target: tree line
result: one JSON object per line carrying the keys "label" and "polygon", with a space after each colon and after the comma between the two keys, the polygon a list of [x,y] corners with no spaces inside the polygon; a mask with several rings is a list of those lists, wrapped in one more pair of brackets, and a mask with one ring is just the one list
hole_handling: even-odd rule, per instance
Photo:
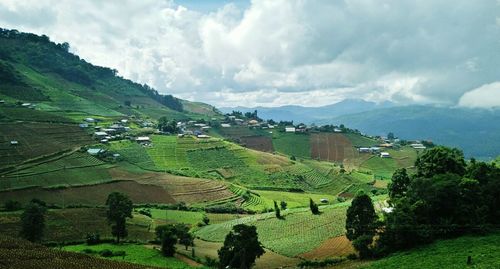
{"label": "tree line", "polygon": [[483,234],[499,228],[500,222],[500,169],[493,163],[479,162],[473,159],[469,163],[465,162],[463,154],[460,150],[439,146],[428,150],[417,159],[415,164],[416,172],[410,175],[406,169],[398,169],[394,174],[388,187],[390,210],[384,212],[381,218],[376,214],[370,197],[365,194],[360,194],[355,197],[347,212],[346,228],[348,239],[352,241],[361,258],[377,257],[386,255],[396,251],[408,249],[440,239],[451,238],[466,234]]}

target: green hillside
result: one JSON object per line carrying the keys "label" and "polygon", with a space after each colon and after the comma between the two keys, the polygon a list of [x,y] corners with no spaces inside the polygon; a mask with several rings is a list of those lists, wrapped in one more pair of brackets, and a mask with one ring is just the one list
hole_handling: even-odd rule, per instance
{"label": "green hillside", "polygon": [[[486,236],[466,236],[455,239],[440,241],[427,246],[420,247],[411,251],[397,253],[383,259],[376,261],[369,266],[362,268],[373,269],[377,269],[382,268],[386,269],[397,268],[406,268],[410,269],[415,268],[472,268],[500,268],[500,261],[497,254],[500,250],[500,234],[494,234]],[[469,265],[466,264],[468,255],[472,257],[472,263]]]}
{"label": "green hillside", "polygon": [[0,81],[0,98],[6,102],[0,108],[0,119],[16,119],[15,114],[22,114],[22,110],[14,111],[16,102],[31,103],[35,109],[28,113],[39,114],[40,118],[50,116],[74,119],[90,116],[117,117],[132,115],[157,119],[162,116],[179,119],[192,118],[199,118],[219,115],[218,111],[211,106],[200,103],[194,103],[172,97],[160,95],[153,89],[147,86],[136,83],[118,76],[116,71],[109,68],[95,66],[69,52],[69,47],[68,43],[58,44],[50,41],[48,37],[10,30],[0,29]]}

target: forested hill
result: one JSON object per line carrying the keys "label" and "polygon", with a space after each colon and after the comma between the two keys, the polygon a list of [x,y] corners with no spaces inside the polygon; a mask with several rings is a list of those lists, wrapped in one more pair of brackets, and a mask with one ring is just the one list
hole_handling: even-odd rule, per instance
{"label": "forested hill", "polygon": [[0,29],[0,99],[8,103],[25,102],[36,104],[37,109],[51,112],[64,111],[71,111],[89,115],[106,116],[115,116],[135,114],[155,118],[165,115],[177,118],[187,118],[191,114],[217,115],[217,111],[214,107],[200,103],[194,103],[176,98],[171,95],[162,95],[147,85],[142,85],[118,76],[116,70],[104,67],[96,66],[69,52],[69,43],[56,44],[44,35],[40,36],[29,33],[22,33],[16,30]]}

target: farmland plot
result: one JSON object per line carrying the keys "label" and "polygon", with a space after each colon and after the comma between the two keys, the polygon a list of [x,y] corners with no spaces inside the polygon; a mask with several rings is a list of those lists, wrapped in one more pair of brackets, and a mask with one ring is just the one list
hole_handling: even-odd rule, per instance
{"label": "farmland plot", "polygon": [[275,217],[273,213],[268,213],[251,216],[219,224],[211,225],[202,228],[195,234],[202,239],[210,241],[222,242],[226,234],[231,230],[234,225],[243,223],[256,226],[260,240],[265,247],[280,254],[291,257],[310,251],[317,247],[326,238],[343,235],[344,231],[346,209],[343,205],[331,208],[322,208],[323,213],[319,215],[312,215],[308,209],[297,209],[284,212],[284,220],[280,220]]}
{"label": "farmland plot", "polygon": [[342,162],[346,159],[351,159],[356,157],[357,153],[353,147],[351,141],[341,134],[321,133],[319,134],[312,134],[310,139],[311,147],[311,158],[321,160],[333,162]]}
{"label": "farmland plot", "polygon": [[241,137],[241,144],[249,148],[261,151],[268,152],[273,152],[274,150],[272,140],[270,137],[258,136],[249,136],[245,137]]}
{"label": "farmland plot", "polygon": [[[42,156],[51,154],[81,146],[87,144],[92,143],[91,137],[77,126],[72,125],[41,123],[9,123],[7,124],[0,124],[0,166],[5,166],[17,164],[27,160]],[[19,145],[11,145],[9,141],[18,141]]]}

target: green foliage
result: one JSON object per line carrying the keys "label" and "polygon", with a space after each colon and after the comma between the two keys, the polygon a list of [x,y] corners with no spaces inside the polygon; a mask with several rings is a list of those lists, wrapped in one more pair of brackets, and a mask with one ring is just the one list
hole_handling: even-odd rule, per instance
{"label": "green foliage", "polygon": [[276,201],[272,201],[274,202],[274,209],[276,217],[276,218],[280,219],[282,218],[280,210]]}
{"label": "green foliage", "polygon": [[256,259],[265,253],[264,249],[259,241],[256,227],[243,224],[240,224],[233,227],[233,230],[226,237],[224,241],[224,246],[218,251],[219,261],[219,268],[223,269],[227,267],[232,268],[248,269],[252,267]]}
{"label": "green foliage", "polygon": [[410,178],[407,173],[405,168],[400,168],[395,171],[392,177],[392,180],[390,184],[389,182],[388,189],[389,197],[392,199],[403,197],[406,193],[407,190],[410,183]]}
{"label": "green foliage", "polygon": [[100,243],[101,242],[100,238],[100,234],[97,232],[93,233],[88,233],[86,236],[86,244],[89,245],[95,245]]}
{"label": "green foliage", "polygon": [[164,132],[167,132],[173,134],[178,132],[177,121],[175,120],[170,120],[166,117],[164,116],[159,119],[158,125],[158,129]]}
{"label": "green foliage", "polygon": [[309,207],[312,213],[312,214],[316,215],[320,213],[319,210],[319,208],[317,204],[310,198],[309,201]]}
{"label": "green foliage", "polygon": [[285,201],[281,201],[280,204],[280,206],[282,210],[286,210],[287,208],[287,202]]}
{"label": "green foliage", "polygon": [[366,194],[358,194],[353,200],[350,207],[347,209],[346,228],[346,235],[349,240],[353,242],[354,248],[358,251],[361,258],[366,258],[371,256],[371,251],[369,247],[372,242],[376,227],[377,217],[371,198]]}
{"label": "green foliage", "polygon": [[20,235],[24,238],[30,241],[34,242],[41,241],[44,234],[45,224],[45,220],[46,208],[39,203],[33,202],[28,204],[25,209],[21,216],[21,230]]}
{"label": "green foliage", "polygon": [[438,174],[449,173],[454,173],[458,175],[464,175],[465,171],[465,163],[462,151],[455,148],[451,149],[443,146],[439,146],[427,150],[420,156],[418,158],[415,164],[417,171],[417,175],[425,177],[431,177]]}
{"label": "green foliage", "polygon": [[112,228],[112,234],[116,237],[116,241],[119,242],[121,238],[126,237],[128,234],[126,227],[126,218],[132,218],[132,214],[133,204],[131,200],[124,194],[117,192],[112,192],[108,197],[106,203],[108,207],[107,212],[107,218],[109,223],[113,223]]}
{"label": "green foliage", "polygon": [[173,232],[171,231],[167,231],[162,235],[161,244],[161,250],[163,255],[167,257],[172,257],[175,253],[175,249],[176,251],[175,245],[177,242],[177,238]]}
{"label": "green foliage", "polygon": [[4,205],[5,211],[15,211],[21,209],[22,207],[20,202],[13,200],[7,200]]}

